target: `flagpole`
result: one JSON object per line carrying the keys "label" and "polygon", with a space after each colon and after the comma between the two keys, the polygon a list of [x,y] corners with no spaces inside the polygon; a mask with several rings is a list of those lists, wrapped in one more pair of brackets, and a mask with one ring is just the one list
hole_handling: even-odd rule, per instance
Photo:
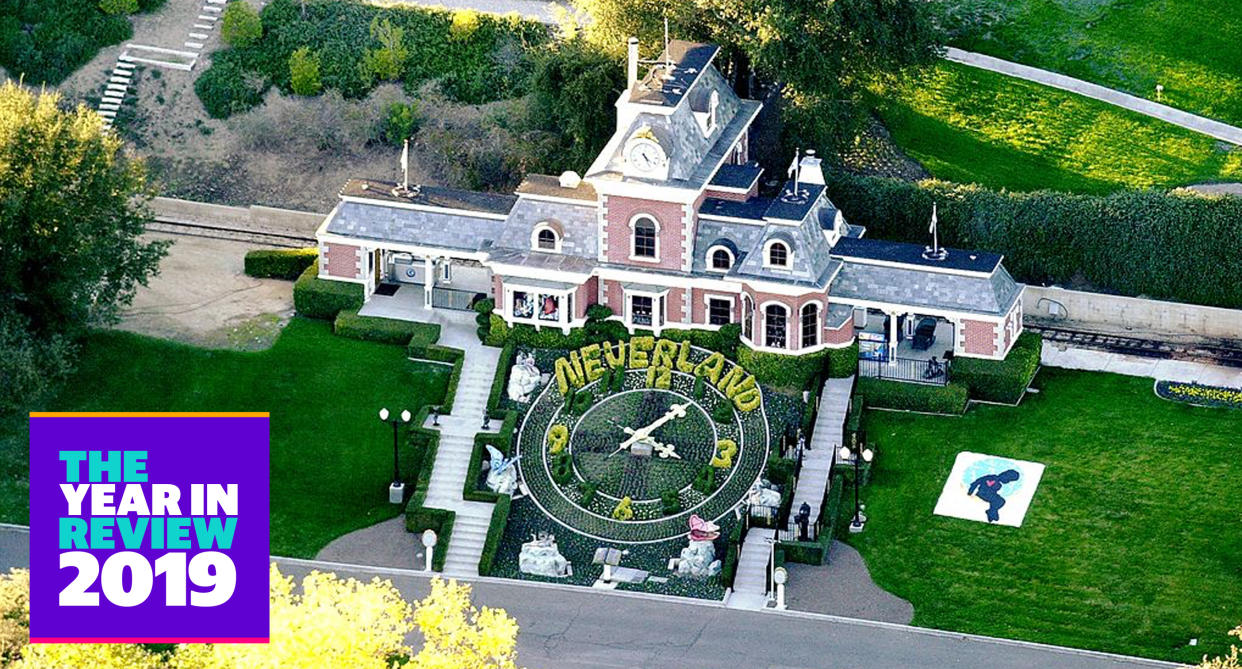
{"label": "flagpole", "polygon": [[409,141],[407,137],[403,142],[403,150],[401,159],[401,163],[403,174],[403,191],[409,191],[408,176],[408,145]]}

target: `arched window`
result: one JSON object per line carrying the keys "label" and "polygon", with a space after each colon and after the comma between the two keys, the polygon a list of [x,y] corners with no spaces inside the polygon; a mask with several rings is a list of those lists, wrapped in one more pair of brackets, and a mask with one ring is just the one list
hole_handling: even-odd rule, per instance
{"label": "arched window", "polygon": [[539,251],[552,252],[560,252],[561,248],[561,234],[559,225],[552,221],[544,221],[536,225],[532,233],[532,248]]}
{"label": "arched window", "polygon": [[782,349],[787,347],[787,326],[788,314],[785,306],[780,304],[770,304],[764,309],[765,319],[765,345],[770,348],[778,348]]}
{"label": "arched window", "polygon": [[788,267],[789,263],[789,248],[784,242],[778,241],[774,241],[769,243],[766,256],[768,265],[774,267]]}
{"label": "arched window", "polygon": [[709,268],[714,271],[728,271],[732,266],[734,260],[732,252],[727,248],[723,246],[714,246],[709,252]]}
{"label": "arched window", "polygon": [[811,302],[805,305],[802,309],[801,318],[801,348],[807,348],[813,347],[819,344],[819,303]]}
{"label": "arched window", "polygon": [[657,245],[658,233],[657,223],[649,217],[644,216],[636,219],[632,222],[633,230],[632,257],[644,259],[656,259],[658,249]]}
{"label": "arched window", "polygon": [[743,304],[742,333],[744,338],[749,341],[753,341],[754,315],[753,303],[751,299],[748,295],[743,295],[742,300]]}

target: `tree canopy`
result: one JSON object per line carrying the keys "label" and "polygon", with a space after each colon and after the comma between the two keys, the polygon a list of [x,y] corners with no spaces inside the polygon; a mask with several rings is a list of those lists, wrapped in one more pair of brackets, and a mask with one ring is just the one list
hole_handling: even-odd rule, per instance
{"label": "tree canopy", "polygon": [[18,401],[38,393],[66,371],[73,339],[88,326],[116,322],[121,309],[131,301],[137,287],[154,274],[168,244],[140,239],[150,215],[147,205],[151,195],[142,163],[127,157],[116,134],[104,130],[100,116],[83,106],[66,112],[55,93],[33,93],[9,81],[0,86],[0,400],[0,411],[19,406]]}

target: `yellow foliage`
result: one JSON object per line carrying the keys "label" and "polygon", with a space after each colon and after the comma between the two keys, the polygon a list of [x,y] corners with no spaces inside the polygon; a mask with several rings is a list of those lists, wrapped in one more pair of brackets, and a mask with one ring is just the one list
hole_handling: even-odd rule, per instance
{"label": "yellow foliage", "polygon": [[470,603],[470,586],[453,580],[445,581],[433,577],[430,595],[418,604],[415,622],[424,639],[424,647],[406,667],[410,669],[515,669],[517,623],[502,610],[485,607],[477,609]]}
{"label": "yellow foliage", "polygon": [[13,569],[6,575],[0,575],[0,666],[6,666],[18,657],[22,647],[27,644],[29,635],[29,571],[24,569]]}
{"label": "yellow foliage", "polygon": [[612,512],[611,517],[616,520],[625,521],[633,520],[634,512],[632,508],[632,499],[628,496],[624,496],[619,502]]}
{"label": "yellow foliage", "polygon": [[[1197,665],[1199,669],[1242,669],[1242,659],[1239,655],[1240,652],[1238,646],[1232,646],[1229,655],[1211,659],[1205,657],[1201,664]],[[1230,631],[1230,634],[1235,637],[1242,638],[1242,625]]]}

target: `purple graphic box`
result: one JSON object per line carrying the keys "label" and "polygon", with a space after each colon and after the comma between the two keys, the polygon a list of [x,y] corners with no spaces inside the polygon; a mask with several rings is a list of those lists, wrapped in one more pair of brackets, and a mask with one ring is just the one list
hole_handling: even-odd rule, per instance
{"label": "purple graphic box", "polygon": [[269,633],[269,416],[265,413],[32,413],[30,419],[30,558],[31,573],[30,628],[31,642],[142,642],[146,643],[209,642],[267,642]]}

